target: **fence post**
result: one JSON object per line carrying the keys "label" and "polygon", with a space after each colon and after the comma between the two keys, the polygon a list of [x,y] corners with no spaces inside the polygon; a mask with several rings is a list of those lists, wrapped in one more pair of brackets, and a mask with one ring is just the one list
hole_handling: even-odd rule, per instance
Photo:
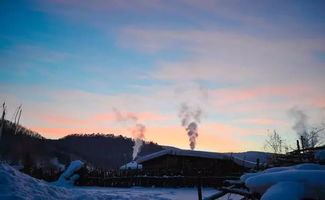
{"label": "fence post", "polygon": [[197,186],[198,194],[198,200],[202,200],[202,182],[200,173],[199,171],[198,178],[198,182]]}

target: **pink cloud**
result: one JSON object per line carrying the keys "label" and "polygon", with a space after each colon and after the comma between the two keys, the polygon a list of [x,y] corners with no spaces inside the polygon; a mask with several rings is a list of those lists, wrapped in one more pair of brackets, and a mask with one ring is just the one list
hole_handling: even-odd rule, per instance
{"label": "pink cloud", "polygon": [[[158,113],[150,112],[141,112],[137,113],[133,112],[120,112],[128,116],[133,116],[139,119],[139,120],[150,121],[159,121],[167,119],[165,117],[165,116]],[[110,121],[117,120],[115,114],[111,113],[103,113],[101,114],[94,114],[92,118],[96,120],[106,121]]]}
{"label": "pink cloud", "polygon": [[264,118],[249,118],[247,119],[243,119],[235,120],[236,122],[245,123],[256,124],[269,125],[273,125],[281,123],[280,121]]}
{"label": "pink cloud", "polygon": [[46,115],[44,116],[42,116],[41,119],[42,120],[47,123],[55,125],[83,125],[88,124],[88,125],[92,123],[91,121],[84,119],[76,119],[71,117],[63,116],[65,115],[60,116]]}
{"label": "pink cloud", "polygon": [[219,133],[217,134],[234,135],[254,135],[258,136],[263,135],[265,134],[265,130],[263,129],[249,128],[251,129],[245,128],[236,127],[214,122],[216,123],[210,123],[203,126],[204,129],[208,130],[208,132]]}
{"label": "pink cloud", "polygon": [[104,121],[111,121],[116,120],[116,116],[113,114],[109,114],[103,113],[105,114],[96,114],[91,117],[95,120]]}
{"label": "pink cloud", "polygon": [[275,86],[252,87],[246,88],[229,88],[211,91],[211,95],[215,96],[216,102],[216,103],[221,104],[228,104],[259,99],[267,97],[267,98],[278,97],[292,98],[293,97],[299,95],[303,92],[308,92],[312,89],[306,86],[279,86],[273,85]]}

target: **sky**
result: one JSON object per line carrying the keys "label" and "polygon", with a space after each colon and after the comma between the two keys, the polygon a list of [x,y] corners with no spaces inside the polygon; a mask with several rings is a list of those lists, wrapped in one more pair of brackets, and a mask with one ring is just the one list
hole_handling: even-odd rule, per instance
{"label": "sky", "polygon": [[0,101],[7,103],[7,119],[11,119],[17,107],[22,104],[21,124],[47,138],[60,138],[73,133],[110,133],[132,137],[131,129],[135,122],[117,120],[115,113],[116,109],[124,115],[137,116],[137,122],[146,125],[145,140],[186,149],[190,148],[187,133],[181,122],[179,115],[180,107],[185,104],[196,109],[200,108],[203,113],[198,127],[197,150],[216,151],[222,152],[233,151],[262,150],[268,131],[277,130],[287,143],[294,147],[297,136],[293,129],[294,119],[288,114],[290,109],[298,109],[306,113],[309,126],[317,126],[325,121],[325,1],[281,0],[260,1],[256,0],[241,1],[237,0],[100,0],[0,0]]}

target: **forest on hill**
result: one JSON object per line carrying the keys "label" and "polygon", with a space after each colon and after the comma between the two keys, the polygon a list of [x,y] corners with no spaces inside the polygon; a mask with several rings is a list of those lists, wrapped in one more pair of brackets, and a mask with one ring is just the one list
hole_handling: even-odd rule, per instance
{"label": "forest on hill", "polygon": [[[6,121],[0,141],[0,153],[1,159],[12,165],[41,168],[56,168],[68,164],[72,160],[79,159],[84,161],[90,166],[99,168],[116,169],[127,162],[131,161],[134,142],[131,138],[124,137],[120,135],[93,133],[94,134],[74,134],[58,139],[46,139],[39,134],[33,131],[21,126],[17,128],[15,124],[9,121]],[[163,147],[153,142],[145,142],[139,154],[140,157],[163,149]]]}

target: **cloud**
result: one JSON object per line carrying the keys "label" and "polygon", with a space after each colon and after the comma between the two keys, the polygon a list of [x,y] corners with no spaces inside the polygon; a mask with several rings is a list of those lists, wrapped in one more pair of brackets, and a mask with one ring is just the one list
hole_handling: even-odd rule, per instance
{"label": "cloud", "polygon": [[150,74],[153,78],[176,81],[193,80],[206,80],[218,82],[271,82],[273,83],[286,81],[315,82],[321,79],[320,73],[324,73],[323,63],[318,60],[314,57],[313,52],[318,50],[324,51],[325,39],[276,39],[264,38],[231,32],[217,31],[177,30],[138,29],[129,27],[122,30],[120,42],[124,45],[139,50],[151,52],[155,51],[175,49],[194,52],[180,61],[173,62],[167,61],[162,61],[158,62],[158,69]]}
{"label": "cloud", "polygon": [[[123,111],[120,112],[122,113],[126,113],[126,115],[135,116],[142,121],[161,121],[166,119],[166,117],[165,116],[158,113],[150,112],[145,112],[135,113]],[[95,114],[92,118],[96,120],[105,121],[110,121],[117,120],[116,117],[117,116],[113,113],[101,113],[99,114]]]}
{"label": "cloud", "polygon": [[248,118],[246,119],[241,119],[235,120],[236,122],[243,123],[253,124],[257,125],[255,124],[268,125],[278,125],[282,123],[276,120],[265,118]]}
{"label": "cloud", "polygon": [[62,116],[55,115],[57,116],[51,115],[44,115],[39,117],[40,121],[42,121],[45,123],[55,125],[77,125],[79,126],[92,124],[92,121],[84,119],[79,119],[71,117],[67,117],[63,112],[61,115]]}

